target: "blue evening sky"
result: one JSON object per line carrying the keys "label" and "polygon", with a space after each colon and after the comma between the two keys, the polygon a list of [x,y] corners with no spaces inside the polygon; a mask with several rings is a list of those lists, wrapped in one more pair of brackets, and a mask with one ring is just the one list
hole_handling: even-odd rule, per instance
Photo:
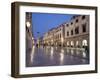
{"label": "blue evening sky", "polygon": [[58,14],[44,13],[32,13],[32,24],[33,34],[35,38],[40,37],[38,36],[43,36],[43,34],[50,30],[52,28],[57,27],[61,24],[69,21],[73,15],[71,14]]}

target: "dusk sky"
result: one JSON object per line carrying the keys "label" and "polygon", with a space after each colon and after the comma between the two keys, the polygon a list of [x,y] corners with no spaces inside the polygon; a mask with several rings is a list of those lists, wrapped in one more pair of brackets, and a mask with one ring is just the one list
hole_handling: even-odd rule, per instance
{"label": "dusk sky", "polygon": [[47,32],[52,28],[57,27],[61,24],[69,21],[73,15],[71,14],[58,14],[44,13],[32,13],[32,26],[34,37],[37,38],[39,36],[43,36],[43,34]]}

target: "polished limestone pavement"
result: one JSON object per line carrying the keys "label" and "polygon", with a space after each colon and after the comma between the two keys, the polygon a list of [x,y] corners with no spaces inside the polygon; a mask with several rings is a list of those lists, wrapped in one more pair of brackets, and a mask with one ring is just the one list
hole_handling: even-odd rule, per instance
{"label": "polished limestone pavement", "polygon": [[80,49],[78,48],[74,49],[76,48],[72,48],[62,47],[64,48],[60,47],[46,46],[45,47],[41,46],[39,47],[33,46],[32,49],[27,50],[26,53],[26,67],[34,67],[49,66],[56,66],[71,65],[82,65],[89,64],[89,53],[84,49]]}

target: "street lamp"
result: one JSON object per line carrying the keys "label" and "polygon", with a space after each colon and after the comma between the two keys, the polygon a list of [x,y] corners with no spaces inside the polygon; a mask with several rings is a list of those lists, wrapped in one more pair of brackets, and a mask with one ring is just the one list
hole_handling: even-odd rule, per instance
{"label": "street lamp", "polygon": [[28,28],[31,26],[30,22],[28,21],[27,20],[26,24]]}

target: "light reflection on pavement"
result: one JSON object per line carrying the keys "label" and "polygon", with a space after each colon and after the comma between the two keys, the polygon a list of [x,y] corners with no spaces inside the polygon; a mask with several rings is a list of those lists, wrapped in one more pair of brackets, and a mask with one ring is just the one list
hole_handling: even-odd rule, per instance
{"label": "light reflection on pavement", "polygon": [[71,49],[64,47],[63,48],[59,47],[51,47],[53,46],[49,47],[51,46],[43,47],[44,46],[37,47],[33,46],[32,50],[26,51],[26,67],[35,67],[39,66],[37,67],[42,66],[52,66],[67,65],[76,65],[85,64],[89,64],[89,59],[88,52],[87,54],[85,50],[73,49],[73,48]]}

